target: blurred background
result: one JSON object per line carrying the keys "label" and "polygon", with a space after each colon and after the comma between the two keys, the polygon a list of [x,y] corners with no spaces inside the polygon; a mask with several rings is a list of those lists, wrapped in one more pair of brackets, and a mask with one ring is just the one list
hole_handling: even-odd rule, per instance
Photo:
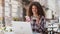
{"label": "blurred background", "polygon": [[[12,21],[17,22],[19,21],[20,23],[21,21],[25,22],[25,16],[30,14],[28,13],[29,11],[29,7],[32,2],[36,2],[35,1],[40,3],[45,13],[46,21],[46,26],[48,33],[49,34],[50,31],[50,33],[51,34],[52,31],[53,33],[52,34],[54,33],[55,30],[55,34],[57,32],[60,34],[60,0],[0,0],[0,30],[3,30],[1,29],[3,26],[11,26],[12,24],[11,25]],[[10,27],[8,27],[8,28],[9,28]]]}
{"label": "blurred background", "polygon": [[0,24],[1,26],[5,26],[6,24],[6,26],[11,24],[11,21],[25,21],[25,16],[28,15],[28,10],[30,9],[28,9],[31,3],[35,1],[39,2],[42,6],[42,7],[45,12],[47,20],[48,19],[53,19],[60,16],[60,0],[0,0]]}

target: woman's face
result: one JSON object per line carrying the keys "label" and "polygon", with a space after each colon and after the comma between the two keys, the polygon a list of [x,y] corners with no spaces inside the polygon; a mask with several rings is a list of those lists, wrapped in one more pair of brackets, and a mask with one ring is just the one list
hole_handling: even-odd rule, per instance
{"label": "woman's face", "polygon": [[32,12],[33,14],[37,14],[37,7],[33,5],[32,8]]}

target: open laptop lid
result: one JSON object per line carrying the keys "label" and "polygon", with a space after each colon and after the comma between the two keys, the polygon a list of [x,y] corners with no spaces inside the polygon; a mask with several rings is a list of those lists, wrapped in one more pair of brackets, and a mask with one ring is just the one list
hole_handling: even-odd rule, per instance
{"label": "open laptop lid", "polygon": [[33,34],[32,31],[31,24],[29,22],[25,22],[17,21],[12,21],[12,27],[14,28],[14,32],[17,34]]}

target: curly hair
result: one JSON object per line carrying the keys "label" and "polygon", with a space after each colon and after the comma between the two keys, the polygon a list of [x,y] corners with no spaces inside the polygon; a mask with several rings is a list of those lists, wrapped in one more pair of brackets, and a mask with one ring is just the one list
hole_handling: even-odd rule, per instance
{"label": "curly hair", "polygon": [[37,7],[38,13],[37,11],[38,15],[46,17],[45,16],[45,14],[42,7],[39,2],[32,2],[32,3],[29,8],[29,16],[31,17],[33,15],[32,11],[32,7],[33,5]]}

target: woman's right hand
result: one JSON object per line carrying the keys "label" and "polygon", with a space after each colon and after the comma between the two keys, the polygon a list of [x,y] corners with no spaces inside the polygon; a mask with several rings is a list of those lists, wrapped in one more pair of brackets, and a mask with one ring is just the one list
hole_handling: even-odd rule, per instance
{"label": "woman's right hand", "polygon": [[30,17],[29,16],[25,16],[27,22],[30,22]]}

